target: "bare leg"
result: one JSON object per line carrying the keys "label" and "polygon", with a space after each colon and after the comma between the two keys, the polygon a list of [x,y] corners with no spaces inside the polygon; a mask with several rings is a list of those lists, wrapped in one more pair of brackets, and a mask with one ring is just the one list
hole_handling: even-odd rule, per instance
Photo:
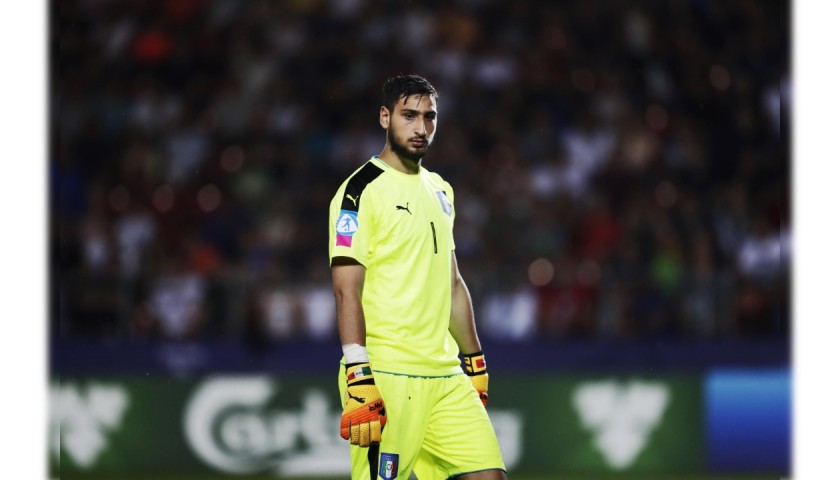
{"label": "bare leg", "polygon": [[491,470],[487,470],[476,472],[469,473],[457,476],[451,479],[458,480],[508,480],[508,477],[504,471],[497,469],[493,469]]}

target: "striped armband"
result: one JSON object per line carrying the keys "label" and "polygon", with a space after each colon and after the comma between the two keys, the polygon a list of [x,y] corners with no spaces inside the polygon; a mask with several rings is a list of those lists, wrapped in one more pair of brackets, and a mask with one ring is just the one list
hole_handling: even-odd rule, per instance
{"label": "striped armband", "polygon": [[464,354],[464,364],[467,375],[471,376],[480,375],[486,373],[486,364],[484,355],[481,351],[470,354]]}
{"label": "striped armband", "polygon": [[347,382],[348,386],[353,385],[373,384],[374,382],[373,373],[370,364],[366,362],[364,363],[354,363],[346,365]]}

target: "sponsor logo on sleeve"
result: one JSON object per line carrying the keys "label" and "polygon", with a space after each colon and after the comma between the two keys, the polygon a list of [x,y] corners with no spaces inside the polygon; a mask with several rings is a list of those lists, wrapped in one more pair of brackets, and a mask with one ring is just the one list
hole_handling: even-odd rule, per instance
{"label": "sponsor logo on sleeve", "polygon": [[358,223],[357,213],[349,210],[341,210],[335,227],[336,229],[336,246],[343,246],[350,247],[352,244],[352,238],[359,226]]}

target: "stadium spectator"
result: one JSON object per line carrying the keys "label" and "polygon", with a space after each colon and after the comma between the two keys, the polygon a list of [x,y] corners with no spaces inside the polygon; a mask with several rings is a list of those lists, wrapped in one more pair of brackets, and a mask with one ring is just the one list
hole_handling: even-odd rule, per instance
{"label": "stadium spectator", "polygon": [[142,295],[133,313],[132,324],[133,334],[139,338],[170,341],[186,341],[200,339],[207,320],[207,310],[204,304],[206,300],[207,286],[204,277],[190,269],[186,259],[179,255],[174,255],[160,260],[160,264],[156,273],[150,280],[146,294]]}
{"label": "stadium spectator", "polygon": [[[778,9],[748,8],[741,2],[635,2],[628,9],[601,2],[508,2],[494,0],[370,6],[362,2],[115,2],[70,0],[57,3],[51,88],[51,224],[56,280],[51,295],[63,295],[59,336],[168,334],[186,338],[210,328],[237,339],[247,330],[249,298],[275,267],[287,272],[299,324],[274,333],[325,340],[332,319],[321,307],[328,281],[312,266],[322,262],[326,205],[349,164],[371,155],[382,137],[368,120],[376,116],[369,87],[398,72],[426,74],[441,90],[442,137],[425,161],[454,183],[460,209],[456,237],[464,273],[474,290],[475,302],[489,317],[476,319],[489,334],[527,341],[553,341],[576,335],[614,337],[649,334],[679,338],[786,335],[790,292],[789,127],[791,88],[788,53],[789,27]],[[148,259],[181,251],[184,239],[194,239],[194,259],[204,273],[159,274]],[[554,264],[551,283],[536,286],[527,275],[530,264],[541,257]],[[150,286],[149,298],[132,293],[138,284]],[[108,283],[118,267],[124,283]],[[514,320],[507,325],[497,311],[508,311]]]}

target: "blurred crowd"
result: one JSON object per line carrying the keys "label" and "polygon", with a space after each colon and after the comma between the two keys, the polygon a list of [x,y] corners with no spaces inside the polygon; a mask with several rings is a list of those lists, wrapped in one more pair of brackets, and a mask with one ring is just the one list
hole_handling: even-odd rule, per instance
{"label": "blurred crowd", "polygon": [[397,73],[419,73],[440,91],[438,135],[423,165],[449,179],[455,190],[457,256],[472,293],[482,338],[504,341],[603,338],[719,339],[785,337],[790,329],[791,266],[790,53],[789,4],[754,0],[404,1],[69,0],[52,3],[50,63],[50,312],[52,337],[135,341],[233,339],[261,349],[289,340],[335,341],[335,317],[327,254],[328,202],[343,179],[382,147],[385,137],[377,122],[382,82]]}

